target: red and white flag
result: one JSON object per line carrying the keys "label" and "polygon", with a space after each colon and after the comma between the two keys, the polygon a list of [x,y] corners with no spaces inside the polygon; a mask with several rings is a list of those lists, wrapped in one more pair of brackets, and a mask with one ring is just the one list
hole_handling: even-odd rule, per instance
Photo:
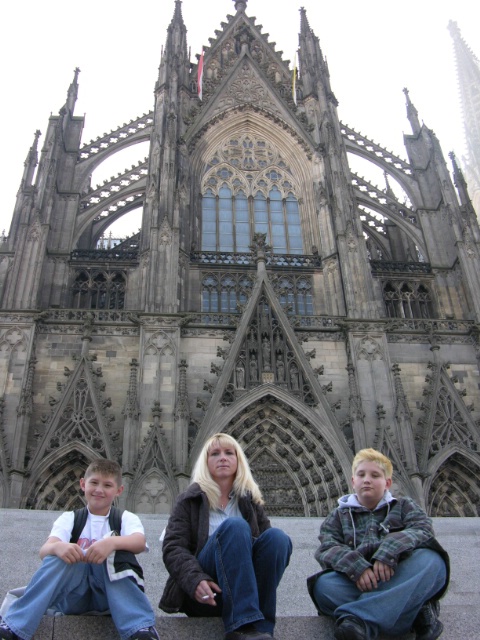
{"label": "red and white flag", "polygon": [[204,56],[204,52],[202,47],[202,50],[198,65],[197,87],[197,91],[199,99],[202,100],[203,90],[203,74]]}

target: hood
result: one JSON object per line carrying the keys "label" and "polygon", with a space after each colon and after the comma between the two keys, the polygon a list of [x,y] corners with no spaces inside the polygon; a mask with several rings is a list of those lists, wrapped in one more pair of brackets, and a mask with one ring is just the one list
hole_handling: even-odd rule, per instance
{"label": "hood", "polygon": [[[358,499],[356,494],[348,494],[339,498],[338,502],[339,508],[354,508],[368,510],[366,507],[359,503]],[[378,510],[391,503],[397,501],[387,489],[382,498],[375,508],[374,511]]]}

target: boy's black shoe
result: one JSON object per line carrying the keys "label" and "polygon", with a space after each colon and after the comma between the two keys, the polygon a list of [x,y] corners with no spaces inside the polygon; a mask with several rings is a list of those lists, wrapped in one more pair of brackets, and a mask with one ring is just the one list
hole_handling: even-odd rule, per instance
{"label": "boy's black shoe", "polygon": [[346,616],[336,621],[334,632],[334,636],[335,640],[367,640],[368,634],[364,622],[360,619],[354,616]]}
{"label": "boy's black shoe", "polygon": [[443,629],[443,625],[438,617],[440,610],[440,603],[436,601],[434,602],[428,602],[424,604],[417,615],[413,624],[413,629],[416,634],[416,640],[436,640],[442,633]]}
{"label": "boy's black shoe", "polygon": [[4,621],[0,619],[0,639],[3,640],[21,640],[18,635],[13,632],[7,625]]}
{"label": "boy's black shoe", "polygon": [[152,627],[148,627],[142,628],[137,631],[131,636],[127,640],[160,640],[159,636],[155,627],[151,626]]}

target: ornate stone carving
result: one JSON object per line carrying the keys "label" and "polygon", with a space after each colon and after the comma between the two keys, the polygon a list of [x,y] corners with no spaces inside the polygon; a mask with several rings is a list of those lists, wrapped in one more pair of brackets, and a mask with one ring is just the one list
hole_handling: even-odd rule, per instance
{"label": "ornate stone carving", "polygon": [[220,113],[229,108],[244,104],[253,104],[257,107],[269,111],[280,117],[280,111],[273,101],[264,83],[260,81],[257,74],[248,62],[244,62],[237,77],[227,87],[223,96],[216,103],[214,114]]}

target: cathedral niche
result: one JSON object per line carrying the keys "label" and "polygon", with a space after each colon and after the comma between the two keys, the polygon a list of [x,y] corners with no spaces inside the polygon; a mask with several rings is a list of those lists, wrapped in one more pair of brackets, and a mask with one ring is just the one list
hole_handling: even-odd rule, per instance
{"label": "cathedral niche", "polygon": [[273,396],[269,395],[252,404],[232,421],[226,431],[238,440],[250,462],[253,473],[263,493],[268,513],[279,516],[325,516],[331,511],[339,497],[348,491],[348,486],[344,480],[341,466],[335,456],[332,449],[318,429],[314,429],[306,418],[296,413],[292,408]]}
{"label": "cathedral niche", "polygon": [[72,449],[42,471],[39,477],[34,480],[35,484],[29,491],[26,501],[25,508],[56,510],[71,510],[82,508],[86,504],[80,489],[80,478],[84,477],[85,470],[91,462],[84,453]]}
{"label": "cathedral niche", "polygon": [[306,507],[292,476],[288,472],[287,468],[274,456],[268,451],[263,451],[257,456],[251,459],[250,464],[254,476],[262,491],[265,502],[265,508],[268,514],[272,516],[304,516]]}
{"label": "cathedral niche", "polygon": [[168,487],[165,476],[157,469],[150,469],[144,476],[141,482],[134,488],[133,497],[134,510],[136,513],[151,514],[165,514],[170,512],[173,503],[171,492]]}
{"label": "cathedral niche", "polygon": [[480,469],[479,465],[460,453],[454,453],[440,466],[431,484],[428,501],[429,515],[433,517],[451,516],[466,517],[464,516],[476,517],[480,516],[480,490],[477,480],[480,474]]}

